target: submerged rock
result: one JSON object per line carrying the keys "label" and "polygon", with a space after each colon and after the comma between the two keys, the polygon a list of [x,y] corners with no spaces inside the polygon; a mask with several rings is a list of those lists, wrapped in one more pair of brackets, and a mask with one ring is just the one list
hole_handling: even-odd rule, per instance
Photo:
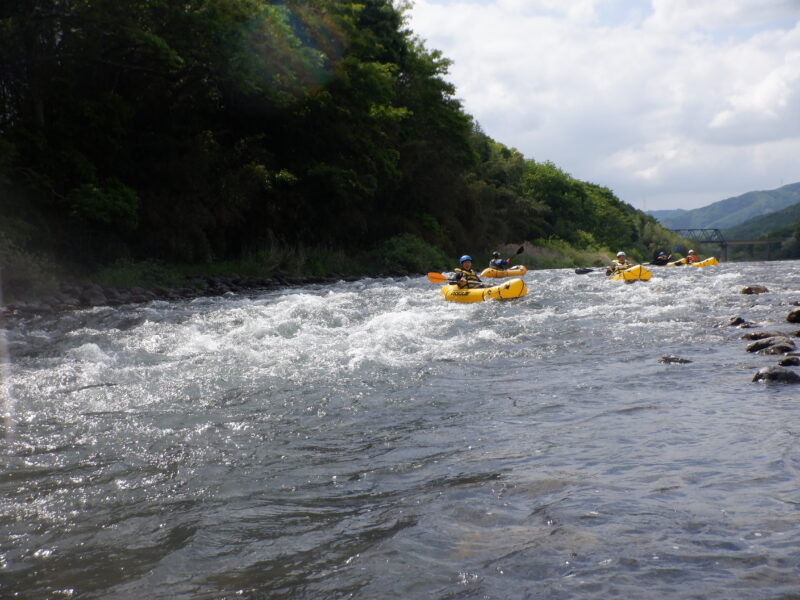
{"label": "submerged rock", "polygon": [[742,294],[757,294],[766,293],[769,291],[766,287],[758,285],[745,286],[741,291]]}
{"label": "submerged rock", "polygon": [[786,383],[800,383],[800,376],[795,371],[779,366],[777,367],[764,367],[757,372],[752,381],[756,382],[760,381]]}
{"label": "submerged rock", "polygon": [[790,311],[787,316],[786,320],[791,323],[800,323],[800,309],[796,309],[791,311]]}
{"label": "submerged rock", "polygon": [[673,355],[664,355],[659,360],[660,363],[669,364],[684,364],[693,362],[694,361]]}

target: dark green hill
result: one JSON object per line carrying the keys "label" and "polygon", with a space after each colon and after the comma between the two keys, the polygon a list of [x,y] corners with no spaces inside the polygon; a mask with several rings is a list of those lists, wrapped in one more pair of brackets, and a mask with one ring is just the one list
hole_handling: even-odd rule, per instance
{"label": "dark green hill", "polygon": [[733,228],[753,218],[774,213],[794,204],[800,202],[800,183],[793,183],[773,190],[748,192],[742,195],[722,200],[701,208],[689,210],[683,210],[647,211],[664,226],[670,229],[685,228],[717,228],[725,230]]}
{"label": "dark green hill", "polygon": [[752,218],[737,226],[723,231],[725,239],[754,239],[762,237],[787,237],[797,227],[800,220],[800,201],[779,211]]}

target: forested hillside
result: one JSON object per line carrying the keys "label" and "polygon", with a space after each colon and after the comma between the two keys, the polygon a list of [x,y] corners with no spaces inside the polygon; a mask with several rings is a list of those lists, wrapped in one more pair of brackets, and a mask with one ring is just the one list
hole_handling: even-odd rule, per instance
{"label": "forested hillside", "polygon": [[800,202],[779,211],[753,218],[735,227],[724,230],[723,233],[727,239],[753,239],[766,235],[770,235],[776,232],[784,232],[791,229],[797,225],[800,220]]}
{"label": "forested hillside", "polygon": [[[782,240],[770,248],[770,256],[776,259],[795,259],[800,258],[800,202],[776,212],[751,219],[735,227],[722,232],[726,239],[767,239]],[[745,246],[731,249],[730,256],[739,260],[760,259],[763,255],[763,248],[756,246],[751,247]]]}
{"label": "forested hillside", "polygon": [[[208,0],[119,2],[108,0],[35,0],[3,3],[0,13],[0,244],[7,287],[31,285],[38,272],[67,266],[88,272],[104,265],[140,261],[195,264],[257,256],[272,268],[281,268],[275,249],[293,248],[295,256],[359,255],[375,258],[374,268],[432,269],[451,265],[458,254],[485,250],[494,244],[560,240],[577,248],[624,248],[645,257],[654,247],[671,245],[670,234],[602,186],[577,180],[551,163],[533,161],[489,138],[463,109],[446,77],[449,62],[436,51],[426,49],[405,25],[403,11],[387,0]],[[325,270],[334,266],[307,261],[296,269]]]}
{"label": "forested hillside", "polygon": [[683,228],[710,228],[729,229],[737,226],[753,218],[776,212],[800,201],[800,183],[793,183],[773,190],[759,191],[753,191],[734,197],[721,200],[700,208],[689,210],[671,210],[647,211],[650,215],[656,218],[664,227],[672,229]]}

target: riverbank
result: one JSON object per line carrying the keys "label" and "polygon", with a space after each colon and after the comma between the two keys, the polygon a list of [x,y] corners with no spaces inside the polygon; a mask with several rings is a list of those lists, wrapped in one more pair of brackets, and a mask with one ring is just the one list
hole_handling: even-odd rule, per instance
{"label": "riverbank", "polygon": [[[207,296],[220,296],[230,293],[246,293],[307,284],[331,284],[341,281],[354,281],[365,278],[400,277],[422,275],[428,271],[445,271],[451,269],[443,259],[427,259],[423,253],[407,252],[383,261],[384,265],[368,263],[368,256],[351,257],[347,261],[341,252],[330,252],[326,259],[310,260],[312,253],[306,252],[301,261],[293,255],[294,262],[287,261],[284,255],[281,263],[260,260],[192,265],[166,265],[152,262],[128,263],[77,275],[65,269],[58,276],[54,267],[45,274],[42,268],[34,279],[12,289],[5,288],[7,305],[0,304],[0,314],[25,316],[57,313],[100,306],[120,306],[158,300],[171,301]],[[533,270],[607,264],[611,259],[608,251],[575,249],[560,241],[541,241],[536,244],[524,243],[524,252],[517,254],[518,245],[498,246],[500,253],[511,257],[514,264],[523,264]],[[473,254],[478,264],[488,263],[489,252]],[[420,251],[419,247],[404,250]]]}
{"label": "riverbank", "polygon": [[[169,285],[136,285],[128,287],[117,287],[88,282],[59,282],[57,291],[45,295],[40,298],[14,302],[0,308],[0,314],[27,316],[49,314],[101,306],[121,306],[156,301],[172,301],[202,297],[249,293],[280,288],[312,284],[331,284],[341,281],[353,281],[366,277],[362,275],[308,276],[298,277],[280,276],[264,277],[237,275],[192,275],[177,284]],[[407,273],[390,273],[382,276],[399,276]]]}

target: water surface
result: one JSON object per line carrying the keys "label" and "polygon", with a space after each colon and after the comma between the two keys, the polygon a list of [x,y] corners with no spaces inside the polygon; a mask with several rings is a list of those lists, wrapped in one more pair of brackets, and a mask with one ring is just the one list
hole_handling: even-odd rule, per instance
{"label": "water surface", "polygon": [[[28,598],[178,599],[257,598],[498,598],[786,598],[800,595],[799,388],[750,382],[759,367],[776,364],[778,358],[747,354],[741,330],[726,325],[737,314],[770,330],[794,331],[784,318],[800,295],[800,262],[724,264],[702,269],[656,269],[652,281],[628,285],[566,270],[535,271],[525,276],[530,294],[521,300],[463,305],[447,303],[424,277],[293,288],[254,295],[87,310],[8,325],[7,407],[13,412],[0,453],[0,596]],[[768,286],[769,293],[751,297],[738,292],[751,283]],[[669,353],[693,362],[665,365],[658,360]]]}

